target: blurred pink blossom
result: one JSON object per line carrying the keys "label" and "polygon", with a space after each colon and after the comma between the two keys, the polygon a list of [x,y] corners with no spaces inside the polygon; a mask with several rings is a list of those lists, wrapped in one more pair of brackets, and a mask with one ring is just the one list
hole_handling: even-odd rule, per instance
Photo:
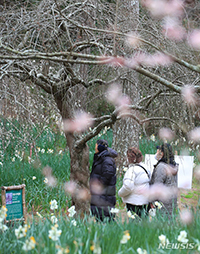
{"label": "blurred pink blossom", "polygon": [[178,167],[172,167],[174,166],[167,165],[166,168],[166,174],[169,175],[176,175],[178,172]]}
{"label": "blurred pink blossom", "polygon": [[141,43],[141,38],[139,34],[132,32],[131,32],[127,34],[126,39],[127,44],[131,46],[139,46]]}
{"label": "blurred pink blossom", "polygon": [[76,198],[80,200],[89,200],[90,196],[90,193],[88,192],[89,191],[83,188],[79,189],[76,193]]}
{"label": "blurred pink blossom", "polygon": [[44,167],[42,171],[43,175],[47,177],[52,175],[52,168],[48,166]]}
{"label": "blurred pink blossom", "polygon": [[125,65],[130,68],[132,67],[133,68],[138,65],[143,65],[151,67],[158,66],[158,65],[162,66],[166,66],[170,65],[173,61],[173,59],[169,56],[163,53],[159,53],[161,52],[152,55],[143,53],[138,53],[134,55],[131,59],[126,60]]}
{"label": "blurred pink blossom", "polygon": [[113,84],[108,88],[107,93],[107,100],[113,104],[119,109],[119,113],[123,114],[127,114],[130,113],[130,109],[129,105],[131,105],[131,103],[130,98],[122,93],[122,87],[116,84]]}
{"label": "blurred pink blossom", "polygon": [[98,194],[96,195],[102,194],[103,190],[103,187],[101,183],[97,180],[92,180],[90,183],[91,192],[94,194]]}
{"label": "blurred pink blossom", "polygon": [[48,185],[50,187],[55,187],[57,184],[57,179],[53,176],[51,175],[46,177],[48,181],[47,180],[46,185]]}
{"label": "blurred pink blossom", "polygon": [[92,116],[89,114],[85,112],[81,112],[76,114],[74,119],[65,119],[63,122],[63,128],[64,132],[77,132],[79,133],[84,131],[90,127],[92,126],[93,122]]}
{"label": "blurred pink blossom", "polygon": [[197,127],[193,129],[193,130],[188,133],[188,135],[189,139],[196,143],[200,142],[200,127]]}
{"label": "blurred pink blossom", "polygon": [[168,18],[166,18],[164,23],[163,26],[163,34],[169,38],[169,39],[179,41],[183,39],[184,39],[184,38],[186,34],[185,29],[178,23],[176,19]]}
{"label": "blurred pink blossom", "polygon": [[163,184],[159,183],[161,184],[156,184],[152,185],[149,189],[149,192],[146,192],[144,193],[148,198],[150,202],[156,200],[158,200],[162,202],[168,201],[170,199],[175,196],[177,196],[178,190],[177,188],[173,187],[168,187]]}
{"label": "blurred pink blossom", "polygon": [[192,212],[188,209],[182,209],[184,210],[180,211],[180,218],[183,224],[187,225],[191,224],[193,220],[193,216]]}
{"label": "blurred pink blossom", "polygon": [[113,66],[120,67],[124,66],[125,58],[121,57],[117,57],[105,56],[106,57],[101,57],[101,61],[103,61],[103,63],[111,64]]}
{"label": "blurred pink blossom", "polygon": [[57,184],[57,180],[52,174],[52,168],[48,166],[47,166],[43,168],[42,172],[45,177],[46,177],[45,181],[46,185],[48,185],[50,187],[55,187]]}
{"label": "blurred pink blossom", "polygon": [[117,84],[113,84],[109,86],[107,90],[107,95],[106,97],[108,101],[115,105],[116,104],[118,104],[118,101],[122,94],[122,90],[121,86],[120,86]]}
{"label": "blurred pink blossom", "polygon": [[200,30],[198,29],[196,29],[192,31],[189,36],[188,41],[189,43],[194,49],[199,50],[200,48]]}
{"label": "blurred pink blossom", "polygon": [[195,89],[195,87],[191,85],[187,85],[183,87],[181,91],[182,97],[184,101],[188,104],[193,105],[197,104],[198,99],[197,96]]}
{"label": "blurred pink blossom", "polygon": [[70,182],[66,182],[64,186],[64,190],[68,193],[72,195],[74,195],[78,186],[77,186],[76,182],[72,181],[68,181]]}
{"label": "blurred pink blossom", "polygon": [[183,13],[183,1],[179,0],[173,0],[169,1],[165,0],[141,0],[141,2],[150,12],[154,17],[161,18],[165,16],[181,16]]}
{"label": "blurred pink blossom", "polygon": [[165,140],[169,141],[173,140],[174,137],[174,133],[171,129],[167,128],[161,128],[159,131],[159,136],[162,140],[166,141]]}
{"label": "blurred pink blossom", "polygon": [[129,107],[131,104],[130,98],[128,96],[124,95],[123,95],[118,98],[118,102],[119,110],[120,114],[124,115],[125,118],[125,115],[130,113],[130,107]]}

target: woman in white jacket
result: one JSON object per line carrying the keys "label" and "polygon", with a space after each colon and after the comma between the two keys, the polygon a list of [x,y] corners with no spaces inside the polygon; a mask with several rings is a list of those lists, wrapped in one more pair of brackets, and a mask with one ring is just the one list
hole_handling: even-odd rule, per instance
{"label": "woman in white jacket", "polygon": [[140,217],[148,212],[150,208],[147,195],[149,189],[150,173],[145,167],[145,166],[142,162],[142,157],[143,157],[141,152],[138,148],[132,147],[128,149],[127,154],[129,165],[128,169],[124,176],[123,183],[123,185],[119,191],[118,194],[122,199],[124,203],[126,203],[127,210],[135,213]]}

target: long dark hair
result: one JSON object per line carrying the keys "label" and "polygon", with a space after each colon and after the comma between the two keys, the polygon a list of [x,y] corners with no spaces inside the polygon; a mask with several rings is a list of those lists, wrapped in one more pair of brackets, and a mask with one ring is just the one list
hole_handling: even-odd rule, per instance
{"label": "long dark hair", "polygon": [[173,152],[172,147],[170,144],[166,143],[164,143],[160,148],[160,149],[163,153],[163,157],[159,160],[159,162],[163,162],[167,164],[170,164],[175,166],[176,164],[175,159],[174,161],[174,156]]}

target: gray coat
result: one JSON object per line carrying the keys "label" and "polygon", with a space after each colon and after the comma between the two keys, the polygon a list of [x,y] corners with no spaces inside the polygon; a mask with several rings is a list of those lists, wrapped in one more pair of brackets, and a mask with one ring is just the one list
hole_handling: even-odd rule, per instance
{"label": "gray coat", "polygon": [[[163,162],[161,162],[157,164],[153,171],[150,183],[150,185],[157,184],[164,184],[165,186],[170,188],[177,187],[177,180],[178,164],[174,166],[167,164]],[[177,196],[176,192],[173,192],[167,201],[157,200],[162,202],[163,206],[160,211],[169,215],[172,215],[173,210],[176,209],[177,205]]]}

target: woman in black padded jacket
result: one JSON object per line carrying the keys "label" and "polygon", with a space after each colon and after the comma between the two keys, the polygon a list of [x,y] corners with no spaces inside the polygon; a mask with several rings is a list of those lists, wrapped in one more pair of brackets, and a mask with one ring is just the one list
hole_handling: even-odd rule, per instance
{"label": "woman in black padded jacket", "polygon": [[116,167],[114,158],[117,157],[117,152],[114,150],[108,147],[108,144],[106,140],[101,139],[97,141],[95,147],[95,151],[92,169],[90,176],[90,181],[91,203],[91,211],[92,215],[96,217],[98,220],[103,221],[107,217],[109,221],[113,219],[113,215],[110,212],[111,208],[114,208],[116,203]]}

